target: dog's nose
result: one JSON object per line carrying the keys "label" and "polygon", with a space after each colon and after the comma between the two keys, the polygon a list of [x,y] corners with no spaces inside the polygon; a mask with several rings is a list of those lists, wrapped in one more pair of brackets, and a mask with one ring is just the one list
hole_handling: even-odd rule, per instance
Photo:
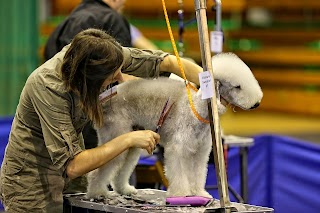
{"label": "dog's nose", "polygon": [[260,104],[260,102],[257,102],[255,105],[250,108],[250,109],[254,109],[258,107]]}

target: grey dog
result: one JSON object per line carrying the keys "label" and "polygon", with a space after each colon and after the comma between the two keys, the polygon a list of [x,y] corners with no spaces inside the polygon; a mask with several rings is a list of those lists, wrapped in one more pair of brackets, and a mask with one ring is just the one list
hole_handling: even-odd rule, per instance
{"label": "grey dog", "polygon": [[[99,145],[125,133],[132,131],[134,126],[138,126],[154,131],[165,102],[169,99],[175,103],[168,115],[160,132],[161,140],[160,144],[164,147],[164,156],[165,174],[169,184],[166,196],[188,196],[192,195],[212,197],[205,189],[205,185],[207,174],[207,166],[212,144],[210,129],[209,125],[198,120],[191,111],[184,82],[166,78],[159,78],[155,80],[134,80],[120,84],[117,88],[117,94],[109,100],[103,103],[104,111],[104,124],[102,128],[97,129]],[[214,56],[212,61],[214,76],[219,83],[219,89],[220,99],[218,105],[219,114],[223,114],[226,110],[226,105],[238,106],[246,110],[255,108],[260,104],[263,94],[259,85],[248,66],[239,58],[230,52]],[[129,184],[129,179],[139,159],[141,149],[131,148],[120,155],[104,166],[93,171],[88,176],[88,186],[87,197],[94,198],[108,197],[109,193],[107,185],[111,183],[112,189],[120,194],[130,195],[138,191]],[[201,99],[201,89],[197,92],[192,92],[192,98],[196,109],[201,116],[208,119],[207,101]]]}

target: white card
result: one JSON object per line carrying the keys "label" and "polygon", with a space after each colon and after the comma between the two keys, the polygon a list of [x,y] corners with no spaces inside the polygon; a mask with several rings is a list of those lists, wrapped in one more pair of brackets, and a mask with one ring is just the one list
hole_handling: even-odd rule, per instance
{"label": "white card", "polygon": [[221,53],[223,49],[223,32],[221,31],[211,31],[210,34],[210,44],[211,52],[216,53]]}
{"label": "white card", "polygon": [[199,73],[200,88],[201,88],[202,94],[202,99],[207,99],[213,97],[213,90],[212,79],[211,75],[209,71],[206,71]]}

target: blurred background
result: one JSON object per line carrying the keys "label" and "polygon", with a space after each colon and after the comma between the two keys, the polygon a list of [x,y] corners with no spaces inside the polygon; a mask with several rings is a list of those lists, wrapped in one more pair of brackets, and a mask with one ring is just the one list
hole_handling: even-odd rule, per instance
{"label": "blurred background", "polygon": [[[314,190],[320,191],[319,182],[315,175],[319,173],[320,153],[320,52],[320,0],[293,1],[289,0],[222,0],[222,29],[224,33],[224,52],[234,52],[250,67],[260,84],[264,93],[264,97],[259,108],[252,111],[244,111],[240,109],[230,109],[220,119],[224,133],[240,136],[255,137],[255,146],[250,150],[249,161],[249,177],[250,183],[249,188],[252,195],[249,199],[250,203],[277,208],[278,212],[289,212],[287,206],[292,206],[291,212],[302,212],[295,207],[301,206],[301,196],[305,197],[303,211],[312,202],[306,195],[317,194]],[[0,138],[3,150],[7,140],[11,123],[20,94],[26,79],[34,69],[43,63],[43,49],[48,37],[53,30],[74,8],[82,0],[31,0],[25,1],[17,0],[5,1],[1,0],[0,5]],[[160,0],[127,0],[122,14],[161,50],[173,52]],[[167,0],[166,4],[176,43],[180,40],[179,51],[185,56],[191,58],[201,65],[199,41],[193,0]],[[215,1],[207,0],[207,13],[209,30],[214,30],[216,12],[214,8]],[[184,18],[183,32],[179,26],[178,10],[183,10]],[[257,188],[257,182],[268,182],[265,188]],[[151,171],[149,166],[142,173],[142,179],[146,180],[146,172]],[[266,192],[264,202],[254,192],[261,195],[262,191]],[[319,209],[319,202],[313,202],[313,209]],[[241,182],[237,179],[231,183],[239,186]],[[303,194],[299,192],[307,188],[311,190]],[[286,189],[283,183],[288,183],[289,178],[291,182]],[[300,188],[294,194],[292,186]],[[283,203],[282,207],[277,206],[280,199]],[[290,198],[289,202],[284,202],[284,198]],[[294,139],[287,140],[287,136]],[[279,164],[280,160],[286,164]]]}
{"label": "blurred background", "polygon": [[[262,87],[264,94],[263,101],[257,110],[245,112],[237,108],[235,113],[230,109],[221,119],[222,126],[226,134],[232,134],[250,136],[262,133],[273,133],[294,136],[320,143],[320,106],[319,102],[320,94],[320,33],[319,29],[320,19],[320,1],[312,0],[301,1],[251,0],[222,0],[222,29],[224,33],[224,52],[235,52],[252,70]],[[0,1],[0,20],[1,24],[0,45],[0,116],[13,116],[21,90],[28,75],[43,62],[43,48],[50,33],[73,9],[82,0],[25,0]],[[166,25],[160,0],[127,0],[123,13],[128,19],[135,26],[160,49],[173,53]],[[194,0],[179,1],[166,1],[170,20],[176,41],[182,38],[183,46],[182,52],[184,56],[189,57],[201,64],[200,51],[194,5]],[[207,1],[207,11],[209,30],[214,30],[215,18],[214,1]],[[184,9],[184,31],[179,33],[178,9]]]}

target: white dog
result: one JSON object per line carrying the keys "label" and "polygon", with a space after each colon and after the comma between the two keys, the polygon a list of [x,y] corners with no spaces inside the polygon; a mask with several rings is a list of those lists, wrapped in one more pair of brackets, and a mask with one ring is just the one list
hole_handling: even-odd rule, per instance
{"label": "white dog", "polygon": [[[212,144],[210,129],[210,125],[203,123],[197,119],[191,111],[184,82],[165,78],[160,78],[156,80],[135,80],[120,84],[117,88],[117,94],[108,101],[103,103],[105,114],[103,127],[97,130],[100,144],[110,140],[122,134],[132,131],[135,126],[143,127],[144,129],[155,130],[161,112],[168,98],[175,103],[168,115],[160,131],[161,140],[160,144],[164,147],[164,154],[165,174],[169,183],[167,196],[188,196],[192,195],[212,197],[205,189],[205,185],[207,173],[207,166]],[[230,53],[215,55],[212,61],[215,80],[219,81],[219,92],[221,99],[218,104],[220,114],[225,112],[226,108],[223,104],[224,102],[247,110],[255,108],[259,105],[263,95],[260,87],[247,65],[235,55]],[[93,171],[88,176],[88,188],[87,197],[94,198],[108,197],[108,190],[107,185],[111,183],[112,189],[121,194],[132,194],[138,191],[129,184],[129,179],[138,161],[140,154],[140,148],[131,148],[120,155],[104,166]],[[201,99],[201,91],[191,93],[194,103],[199,114],[203,117],[208,119],[207,101]]]}

